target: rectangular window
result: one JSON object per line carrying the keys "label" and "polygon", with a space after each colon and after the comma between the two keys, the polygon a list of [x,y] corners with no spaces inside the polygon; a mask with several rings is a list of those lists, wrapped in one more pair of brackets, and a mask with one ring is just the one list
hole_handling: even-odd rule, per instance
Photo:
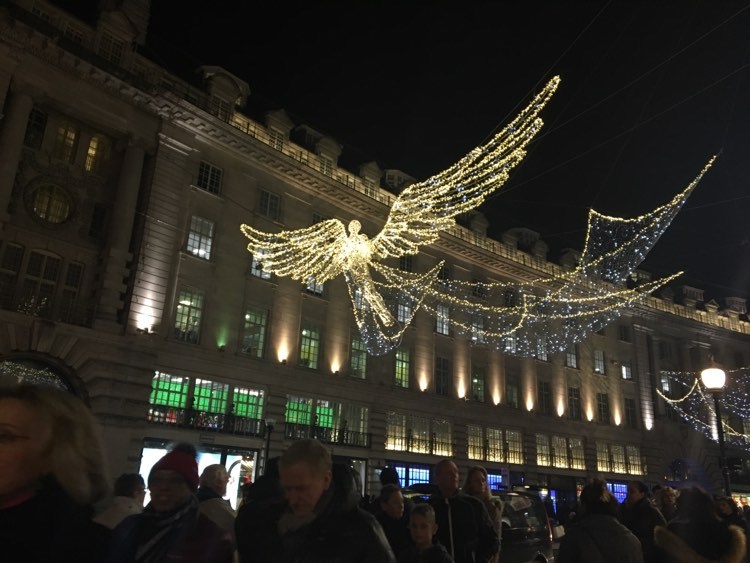
{"label": "rectangular window", "polygon": [[669,396],[671,392],[671,381],[669,375],[665,374],[666,373],[661,373],[660,378],[660,382],[662,393]]}
{"label": "rectangular window", "polygon": [[59,279],[62,262],[59,258],[31,250],[26,269],[26,273],[22,285],[22,294],[17,311],[30,315],[46,318],[51,313],[57,284]]}
{"label": "rectangular window", "polygon": [[409,451],[416,453],[423,453],[427,454],[431,453],[430,442],[430,421],[428,418],[416,416],[410,416],[410,438]]}
{"label": "rectangular window", "polygon": [[195,379],[194,398],[195,402],[194,407],[196,411],[214,414],[219,414],[223,415],[226,411],[229,385],[213,381],[202,379]]}
{"label": "rectangular window", "polygon": [[109,158],[109,142],[102,136],[92,136],[89,141],[84,167],[87,172],[94,174],[100,174],[102,171]]}
{"label": "rectangular window", "polygon": [[546,337],[544,336],[539,336],[537,339],[537,344],[536,359],[543,361],[548,361],[548,353]]}
{"label": "rectangular window", "polygon": [[317,369],[320,349],[320,332],[318,328],[308,324],[305,324],[301,332],[300,354],[299,365],[312,369]]}
{"label": "rectangular window", "polygon": [[631,342],[631,334],[630,327],[625,325],[620,325],[618,328],[618,336],[620,341],[627,342]]}
{"label": "rectangular window", "polygon": [[523,464],[524,462],[522,437],[520,431],[516,431],[506,430],[507,458],[507,463],[518,464]]}
{"label": "rectangular window", "polygon": [[488,472],[487,477],[487,486],[491,491],[504,490],[504,486],[503,475],[500,473],[494,473]]}
{"label": "rectangular window", "polygon": [[514,408],[518,408],[519,404],[518,391],[518,380],[516,376],[512,375],[508,375],[506,378],[506,401],[507,405]]}
{"label": "rectangular window", "polygon": [[453,455],[452,430],[450,422],[443,420],[432,420],[432,433],[433,441],[431,454],[446,457],[452,457]]}
{"label": "rectangular window", "polygon": [[408,304],[403,303],[399,302],[397,305],[397,320],[403,324],[410,323],[413,315],[413,311],[412,307]]}
{"label": "rectangular window", "polygon": [[482,300],[486,300],[488,296],[488,290],[485,284],[478,280],[474,280],[472,288],[472,296]]}
{"label": "rectangular window", "polygon": [[408,447],[406,419],[405,415],[392,412],[386,413],[386,441],[385,450],[407,451]]}
{"label": "rectangular window", "polygon": [[473,315],[471,321],[471,341],[475,344],[485,344],[484,318],[479,315]]}
{"label": "rectangular window", "polygon": [[354,377],[362,379],[365,379],[366,375],[367,359],[367,352],[365,344],[359,336],[352,338],[351,346],[350,369],[350,374]]}
{"label": "rectangular window", "polygon": [[285,135],[281,132],[271,127],[268,132],[269,134],[269,142],[270,146],[277,150],[282,151],[284,146],[285,139]]}
{"label": "rectangular window", "polygon": [[255,389],[240,387],[234,387],[233,396],[233,408],[232,413],[237,416],[257,420],[262,418],[264,402],[264,391]]}
{"label": "rectangular window", "polygon": [[290,395],[287,395],[287,401],[285,405],[285,422],[288,424],[302,425],[309,426],[311,422],[312,410],[312,399]]}
{"label": "rectangular window", "polygon": [[451,281],[452,277],[451,269],[449,265],[444,262],[440,268],[439,267],[438,274],[438,280],[444,284],[446,284]]}
{"label": "rectangular window", "polygon": [[604,393],[597,393],[597,418],[598,422],[606,424],[610,424],[610,410],[609,405],[608,394]]}
{"label": "rectangular window", "polygon": [[515,334],[512,334],[505,337],[504,342],[504,352],[508,354],[515,354],[517,349],[517,342]]}
{"label": "rectangular window", "polygon": [[265,280],[271,280],[271,273],[263,269],[263,262],[265,257],[262,253],[258,252],[252,255],[251,264],[251,269],[250,271],[251,275]]}
{"label": "rectangular window", "polygon": [[536,436],[537,461],[537,465],[542,466],[552,466],[551,459],[549,437],[549,435],[537,433]]}
{"label": "rectangular window", "polygon": [[413,272],[413,258],[410,254],[405,256],[401,256],[399,260],[399,269],[402,271]]}
{"label": "rectangular window", "polygon": [[319,157],[319,171],[323,174],[329,176],[333,176],[333,160],[329,157],[321,155]]}
{"label": "rectangular window", "polygon": [[625,450],[623,446],[619,445],[610,445],[610,451],[612,463],[612,471],[618,473],[627,473],[627,470],[625,456]]}
{"label": "rectangular window", "polygon": [[196,184],[198,187],[210,193],[217,194],[221,193],[223,173],[222,169],[202,160],[199,165],[198,174]]}
{"label": "rectangular window", "polygon": [[571,345],[566,349],[565,364],[568,367],[578,369],[578,359],[577,348],[575,345]]}
{"label": "rectangular window", "polygon": [[580,389],[576,387],[572,387],[568,386],[568,417],[573,420],[581,420],[582,413],[581,408]]}
{"label": "rectangular window", "polygon": [[625,398],[624,400],[625,420],[626,426],[630,428],[637,429],[638,427],[637,421],[636,406],[635,399],[631,398]]}
{"label": "rectangular window", "polygon": [[486,461],[497,462],[505,462],[503,442],[503,435],[502,430],[494,428],[486,428]]}
{"label": "rectangular window", "polygon": [[162,372],[156,371],[152,381],[152,387],[149,399],[150,406],[147,416],[147,421],[163,424],[180,424],[185,422],[184,408],[186,408],[189,385],[189,378],[167,374]]}
{"label": "rectangular window", "polygon": [[324,284],[319,282],[312,276],[308,278],[305,289],[307,293],[317,296],[323,296],[324,292]]}
{"label": "rectangular window", "polygon": [[408,349],[400,348],[395,351],[395,383],[398,387],[409,388],[410,378],[410,352]]}
{"label": "rectangular window", "polygon": [[242,353],[258,358],[264,358],[264,348],[268,319],[268,314],[266,310],[254,307],[248,307],[244,319],[244,323],[242,347]]}
{"label": "rectangular window", "polygon": [[52,157],[59,160],[72,164],[75,160],[78,137],[78,129],[72,123],[64,122],[58,127],[52,150]]}
{"label": "rectangular window", "polygon": [[634,475],[642,475],[644,472],[641,459],[640,450],[637,446],[630,446],[626,446],[627,460],[627,473]]}
{"label": "rectangular window", "polygon": [[103,32],[99,45],[98,54],[105,59],[117,65],[118,65],[122,62],[122,58],[125,51],[125,42],[115,37],[111,34],[107,32]]}
{"label": "rectangular window", "polygon": [[567,451],[568,451],[567,440],[564,436],[552,436],[551,442],[552,446],[552,465],[557,468],[568,468],[569,466]]}
{"label": "rectangular window", "polygon": [[329,440],[332,438],[330,430],[338,427],[340,405],[334,402],[325,400],[318,400],[315,405],[315,413],[312,425],[318,429],[323,429],[327,431],[321,435]]}
{"label": "rectangular window", "polygon": [[176,308],[174,331],[175,339],[185,342],[196,344],[200,341],[200,329],[204,297],[202,293],[188,288],[182,288],[180,291]]}
{"label": "rectangular window", "polygon": [[630,363],[623,362],[621,366],[621,370],[622,378],[625,380],[631,380],[633,379],[632,370]]}
{"label": "rectangular window", "polygon": [[372,198],[376,198],[377,193],[374,181],[370,178],[363,178],[364,191],[365,195]]}
{"label": "rectangular window", "polygon": [[30,113],[27,121],[27,125],[24,138],[24,145],[32,149],[37,150],[41,148],[43,141],[47,123],[47,114],[37,108],[33,108]]}
{"label": "rectangular window", "polygon": [[[223,121],[229,123],[233,116],[233,104],[216,96],[211,96],[210,101],[210,109],[211,113]],[[170,89],[175,87],[172,85],[164,85],[165,88]]]}
{"label": "rectangular window", "polygon": [[450,308],[446,305],[440,303],[437,307],[436,324],[436,333],[444,335],[450,335]]}
{"label": "rectangular window", "polygon": [[597,471],[608,472],[610,471],[609,449],[606,443],[598,442],[596,444],[597,466]]}
{"label": "rectangular window", "polygon": [[14,302],[17,282],[24,254],[24,247],[10,243],[6,243],[3,250],[2,259],[0,263],[0,307],[7,309],[12,308]]}
{"label": "rectangular window", "polygon": [[435,357],[435,389],[437,394],[449,397],[451,389],[451,372],[450,359],[443,357]]}
{"label": "rectangular window", "polygon": [[214,222],[208,220],[197,216],[192,216],[190,229],[187,240],[186,247],[187,252],[195,256],[206,260],[210,260],[214,230]]}
{"label": "rectangular window", "polygon": [[483,430],[481,426],[468,424],[467,427],[467,450],[468,458],[474,460],[484,460],[485,458],[483,434]]}
{"label": "rectangular window", "polygon": [[280,197],[276,194],[263,190],[260,192],[259,206],[258,213],[273,220],[278,220],[280,216]]}
{"label": "rectangular window", "polygon": [[576,437],[567,438],[570,451],[571,469],[585,470],[585,458],[584,447],[582,438]]}
{"label": "rectangular window", "polygon": [[539,412],[542,414],[548,415],[552,414],[552,402],[551,383],[547,381],[538,381],[538,388],[537,399]]}
{"label": "rectangular window", "polygon": [[76,315],[77,298],[83,275],[83,264],[72,262],[67,265],[65,274],[63,278],[63,287],[61,293],[58,314],[59,318],[64,322],[74,322]]}
{"label": "rectangular window", "polygon": [[485,400],[485,368],[476,365],[472,370],[471,388],[470,395],[471,400],[475,401],[484,402]]}
{"label": "rectangular window", "polygon": [[604,350],[594,350],[594,372],[600,374],[605,374],[605,365]]}

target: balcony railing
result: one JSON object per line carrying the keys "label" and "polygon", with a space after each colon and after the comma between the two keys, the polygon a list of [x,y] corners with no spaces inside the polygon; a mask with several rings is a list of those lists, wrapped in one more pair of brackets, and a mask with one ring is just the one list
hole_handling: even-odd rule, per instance
{"label": "balcony railing", "polygon": [[263,436],[265,432],[264,422],[260,419],[244,417],[232,414],[213,413],[204,411],[189,411],[189,409],[152,405],[149,409],[147,416],[147,421],[153,424],[172,426],[194,429],[203,431],[245,435],[250,436]]}
{"label": "balcony railing", "polygon": [[302,424],[292,423],[285,423],[285,438],[290,439],[297,440],[301,439],[312,438],[316,439],[323,443],[344,445],[354,447],[369,448],[371,445],[371,434],[344,429],[339,429]]}

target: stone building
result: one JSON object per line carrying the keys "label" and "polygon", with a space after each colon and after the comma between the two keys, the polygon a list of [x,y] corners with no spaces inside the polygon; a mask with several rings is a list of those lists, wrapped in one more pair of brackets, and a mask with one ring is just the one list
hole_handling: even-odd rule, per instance
{"label": "stone building", "polygon": [[[494,485],[526,484],[544,487],[567,499],[588,477],[604,476],[619,494],[629,478],[655,483],[690,479],[714,485],[721,481],[715,444],[675,418],[655,390],[669,391],[668,371],[700,371],[712,356],[729,368],[747,365],[750,330],[743,300],[734,297],[723,310],[714,302],[704,303],[700,289],[686,287],[681,298],[653,297],[568,352],[521,359],[470,340],[420,310],[398,349],[384,357],[369,357],[359,341],[344,280],[302,284],[264,272],[261,257],[248,255],[239,225],[245,222],[265,231],[306,227],[323,218],[358,219],[369,234],[381,228],[397,188],[415,179],[366,161],[354,173],[337,165],[343,147],[331,137],[291,120],[281,109],[256,120],[242,112],[251,91],[247,83],[216,65],[200,68],[200,88],[183,81],[142,55],[149,15],[149,1],[102,2],[95,25],[88,24],[41,0],[13,0],[0,9],[0,355],[3,377],[49,379],[84,397],[103,425],[112,473],[144,469],[173,440],[197,443],[206,463],[225,462],[237,483],[261,472],[266,455],[276,456],[293,440],[313,435],[330,446],[333,456],[351,462],[371,493],[383,466],[396,466],[406,485],[427,481],[432,464],[449,455],[463,468],[479,463],[487,467]],[[562,268],[547,260],[547,245],[529,229],[514,229],[497,241],[486,238],[487,221],[475,214],[469,227],[458,226],[399,267],[420,273],[446,260],[446,275],[463,280],[529,280]]]}

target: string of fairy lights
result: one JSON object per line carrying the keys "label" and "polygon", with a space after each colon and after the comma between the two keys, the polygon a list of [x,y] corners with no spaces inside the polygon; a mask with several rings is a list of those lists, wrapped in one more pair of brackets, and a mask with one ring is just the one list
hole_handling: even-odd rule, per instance
{"label": "string of fairy lights", "polygon": [[[698,374],[690,372],[661,371],[662,389],[657,388],[656,392],[675,413],[696,430],[712,440],[717,441],[715,402],[700,380]],[[750,366],[727,370],[727,384],[723,390],[721,398],[722,426],[726,442],[735,447],[750,450],[750,428],[745,427],[743,421],[750,419],[750,396],[748,392],[750,381]],[[739,429],[733,425],[733,420],[739,420],[743,427]]]}
{"label": "string of fairy lights", "polygon": [[542,352],[559,352],[604,326],[680,274],[642,284],[633,289],[622,286],[673,220],[695,186],[712,165],[713,157],[696,178],[669,202],[644,215],[629,219],[613,217],[590,211],[584,249],[577,267],[524,283],[497,282],[481,283],[441,279],[442,262],[421,275],[384,265],[383,260],[418,254],[421,246],[437,242],[441,232],[455,226],[455,217],[475,208],[507,181],[510,171],[524,159],[527,147],[543,126],[539,115],[554,94],[561,80],[555,76],[513,120],[496,135],[445,170],[422,182],[405,187],[393,204],[382,230],[373,239],[362,233],[360,221],[353,220],[346,226],[337,219],[325,220],[306,228],[267,233],[245,224],[240,228],[249,240],[247,248],[267,272],[305,282],[323,283],[344,274],[362,342],[370,355],[383,355],[399,345],[403,334],[419,308],[434,316],[437,323],[449,323],[452,331],[471,336],[471,340],[517,355],[532,356]]}

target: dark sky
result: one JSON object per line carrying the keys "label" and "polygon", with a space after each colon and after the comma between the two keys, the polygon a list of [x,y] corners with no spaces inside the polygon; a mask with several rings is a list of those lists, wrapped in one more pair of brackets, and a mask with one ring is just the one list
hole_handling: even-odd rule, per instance
{"label": "dark sky", "polygon": [[154,0],[149,45],[164,63],[188,69],[205,63],[224,67],[249,83],[254,108],[285,108],[296,123],[305,123],[334,137],[346,147],[341,162],[356,164],[376,159],[382,168],[398,168],[421,180],[445,168],[497,130],[552,74],[562,75],[563,83],[544,113],[545,129],[507,185],[483,207],[494,236],[511,227],[526,226],[538,231],[551,248],[550,258],[555,260],[563,247],[582,247],[587,210],[591,207],[610,215],[639,215],[669,200],[691,180],[714,152],[724,152],[643,265],[657,275],[686,270],[681,282],[705,288],[707,299],[733,295],[750,296],[750,3],[717,1],[547,2],[471,3],[397,2],[250,2],[193,0],[191,12],[177,11],[173,2]]}

